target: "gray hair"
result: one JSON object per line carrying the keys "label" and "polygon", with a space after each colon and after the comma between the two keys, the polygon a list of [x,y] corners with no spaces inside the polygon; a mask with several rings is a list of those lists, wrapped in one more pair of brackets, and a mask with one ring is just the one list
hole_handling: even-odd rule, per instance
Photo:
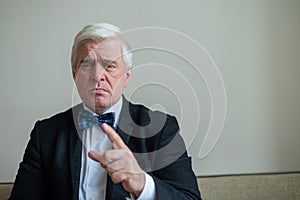
{"label": "gray hair", "polygon": [[114,25],[107,23],[93,23],[86,26],[76,35],[72,48],[71,59],[71,63],[72,69],[73,71],[76,67],[76,62],[78,54],[78,47],[85,42],[90,39],[96,41],[101,41],[99,40],[110,38],[117,37],[121,40],[122,44],[121,48],[122,50],[122,54],[123,60],[125,67],[125,71],[127,71],[132,65],[132,53],[131,53],[129,44],[120,36],[121,30],[120,28]]}

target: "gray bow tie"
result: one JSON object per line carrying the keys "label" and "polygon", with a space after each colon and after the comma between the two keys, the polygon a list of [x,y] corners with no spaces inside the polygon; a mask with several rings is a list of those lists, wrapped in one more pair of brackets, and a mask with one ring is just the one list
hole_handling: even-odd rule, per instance
{"label": "gray bow tie", "polygon": [[115,119],[114,120],[115,113],[112,112],[103,114],[101,115],[95,116],[91,113],[83,109],[81,109],[78,114],[77,120],[79,128],[81,130],[89,128],[95,124],[98,124],[101,128],[102,123],[106,123],[112,127],[113,127]]}

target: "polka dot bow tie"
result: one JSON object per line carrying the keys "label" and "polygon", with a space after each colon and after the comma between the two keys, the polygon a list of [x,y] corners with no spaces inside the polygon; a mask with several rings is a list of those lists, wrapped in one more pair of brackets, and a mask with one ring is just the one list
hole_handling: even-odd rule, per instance
{"label": "polka dot bow tie", "polygon": [[115,119],[114,120],[115,113],[111,112],[96,116],[89,112],[83,109],[81,109],[78,114],[77,120],[79,129],[81,129],[81,130],[89,128],[95,124],[98,124],[101,128],[102,123],[105,123],[113,127]]}

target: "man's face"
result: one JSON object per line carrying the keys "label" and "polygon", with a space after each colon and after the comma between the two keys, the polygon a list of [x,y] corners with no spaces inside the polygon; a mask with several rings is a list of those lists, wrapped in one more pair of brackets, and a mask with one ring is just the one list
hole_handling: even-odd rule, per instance
{"label": "man's face", "polygon": [[87,107],[99,114],[101,114],[120,99],[124,89],[127,85],[131,74],[131,69],[125,71],[123,59],[122,58],[121,41],[115,37],[98,42],[88,40],[78,47],[78,54],[76,62],[76,66],[72,73],[80,97]]}

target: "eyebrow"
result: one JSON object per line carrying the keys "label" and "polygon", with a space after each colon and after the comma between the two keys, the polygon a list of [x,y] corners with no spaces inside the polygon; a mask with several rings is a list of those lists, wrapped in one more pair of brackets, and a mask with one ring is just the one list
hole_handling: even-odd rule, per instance
{"label": "eyebrow", "polygon": [[114,60],[107,59],[101,58],[100,57],[100,61],[105,63],[116,64],[118,63]]}
{"label": "eyebrow", "polygon": [[[117,65],[117,62],[114,60],[107,59],[101,58],[100,59],[101,64],[102,63],[106,63],[113,64]],[[95,59],[91,57],[85,57],[84,59],[80,61],[80,65],[81,64],[85,62],[90,63],[95,61]]]}
{"label": "eyebrow", "polygon": [[94,61],[94,59],[89,57],[86,57],[80,61],[80,65],[81,64],[84,62],[89,62],[89,63]]}

